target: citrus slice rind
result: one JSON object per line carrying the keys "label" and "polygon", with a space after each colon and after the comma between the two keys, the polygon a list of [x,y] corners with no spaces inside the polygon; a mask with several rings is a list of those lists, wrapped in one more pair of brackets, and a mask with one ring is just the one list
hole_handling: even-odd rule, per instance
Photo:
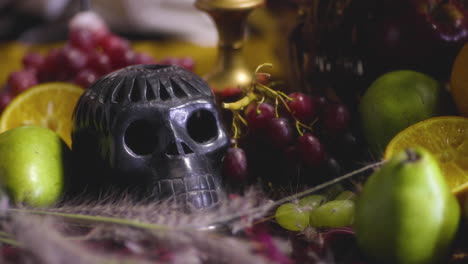
{"label": "citrus slice rind", "polygon": [[0,132],[24,125],[35,125],[49,128],[61,136],[68,146],[72,146],[71,145],[72,115],[76,104],[84,91],[81,87],[69,83],[59,82],[51,82],[34,86],[15,97],[5,109],[0,118]]}
{"label": "citrus slice rind", "polygon": [[457,195],[468,190],[468,118],[456,116],[445,116],[432,118],[419,122],[405,129],[397,134],[390,142],[387,146],[384,155],[384,159],[388,159],[396,153],[407,148],[417,146],[423,147],[434,155],[438,161],[448,184],[453,193]]}

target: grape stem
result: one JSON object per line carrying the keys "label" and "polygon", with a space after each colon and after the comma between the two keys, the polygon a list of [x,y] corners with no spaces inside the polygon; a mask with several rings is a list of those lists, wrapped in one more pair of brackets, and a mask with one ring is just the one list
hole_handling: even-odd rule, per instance
{"label": "grape stem", "polygon": [[[258,82],[253,78],[252,85],[247,88],[247,92],[245,96],[237,101],[230,103],[223,103],[222,108],[232,110],[234,117],[232,121],[233,133],[234,134],[233,138],[238,139],[240,133],[236,121],[240,120],[247,128],[248,124],[241,117],[239,111],[254,101],[257,101],[256,111],[257,115],[261,114],[260,105],[265,101],[267,97],[275,101],[275,117],[279,119],[279,101],[283,104],[285,108],[292,116],[295,121],[295,127],[301,137],[304,134],[303,129],[312,130],[312,126],[316,120],[309,126],[303,123],[297,119],[291,109],[288,105],[287,101],[291,101],[295,100],[283,92],[275,90],[263,84]],[[260,69],[266,66],[272,67],[272,63],[264,63],[257,67],[254,73],[254,77],[259,74]],[[270,83],[269,86],[276,84],[277,83]]]}
{"label": "grape stem", "polygon": [[256,107],[256,111],[257,115],[260,115],[261,113],[260,106],[263,102],[264,104],[265,98],[263,95],[260,101],[259,101]]}
{"label": "grape stem", "polygon": [[246,126],[248,126],[248,124],[246,120],[241,116],[243,115],[241,115],[237,112],[236,111],[236,115],[239,121],[241,121],[242,124]]}
{"label": "grape stem", "polygon": [[312,127],[315,123],[318,120],[316,119],[312,122],[310,126],[307,125],[303,123],[296,119],[295,120],[295,125],[296,129],[300,136],[303,136],[304,133],[301,128],[308,129],[306,130],[312,131]]}
{"label": "grape stem", "polygon": [[[242,98],[237,101],[230,103],[223,103],[222,107],[225,109],[234,110],[240,110],[242,109],[253,101],[257,100],[259,96],[253,91],[250,91]],[[285,100],[292,101],[293,99],[280,91],[276,91],[262,84],[256,83],[255,86],[256,90],[258,90],[260,94],[265,94],[272,98],[278,98],[285,106],[289,112],[291,111],[287,105]],[[265,101],[265,96],[262,96],[261,102]]]}
{"label": "grape stem", "polygon": [[238,146],[237,138],[238,139],[239,139],[241,133],[239,132],[240,130],[238,126],[238,124],[239,122],[245,126],[247,127],[248,125],[246,120],[240,115],[239,111],[232,111],[233,115],[232,126],[233,139],[235,139],[234,147],[237,148]]}
{"label": "grape stem", "polygon": [[251,92],[249,92],[242,98],[235,102],[229,103],[223,103],[223,107],[224,109],[228,109],[233,111],[242,109],[253,101],[257,99],[257,95],[255,93]]}
{"label": "grape stem", "polygon": [[258,66],[257,67],[255,70],[255,74],[257,74],[261,68],[266,67],[264,66],[273,67],[273,64],[271,63],[264,63],[262,64],[261,64]]}
{"label": "grape stem", "polygon": [[248,92],[252,92],[254,90],[256,82],[256,77],[260,70],[262,68],[266,66],[273,67],[273,64],[271,63],[265,63],[258,65],[254,72],[252,78],[252,82],[250,86],[245,90]]}
{"label": "grape stem", "polygon": [[297,131],[300,136],[303,136],[304,134],[300,126],[302,124],[297,120],[295,120],[295,126]]}
{"label": "grape stem", "polygon": [[238,146],[237,139],[239,138],[239,134],[237,125],[234,121],[232,124],[233,133],[233,137],[236,141],[235,140],[234,147],[237,148]]}
{"label": "grape stem", "polygon": [[294,100],[281,91],[276,91],[272,89],[267,86],[260,83],[256,83],[255,85],[256,91],[257,89],[260,93],[270,95],[270,97],[275,98],[279,96],[283,97],[290,101]]}
{"label": "grape stem", "polygon": [[278,97],[276,97],[275,100],[275,117],[278,118],[279,118],[278,107],[278,103],[279,105],[278,101]]}

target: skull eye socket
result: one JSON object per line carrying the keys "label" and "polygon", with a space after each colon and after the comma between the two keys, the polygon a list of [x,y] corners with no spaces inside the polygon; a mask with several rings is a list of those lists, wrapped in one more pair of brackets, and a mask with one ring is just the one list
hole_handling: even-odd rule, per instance
{"label": "skull eye socket", "polygon": [[134,153],[138,155],[147,155],[152,153],[156,149],[157,143],[157,136],[158,130],[157,126],[153,123],[149,122],[145,120],[138,120],[131,123],[125,132],[124,139],[126,146]]}
{"label": "skull eye socket", "polygon": [[216,119],[212,112],[204,109],[200,109],[193,112],[188,119],[186,127],[189,135],[193,140],[199,143],[205,144],[210,142],[214,140],[218,135],[218,131]]}

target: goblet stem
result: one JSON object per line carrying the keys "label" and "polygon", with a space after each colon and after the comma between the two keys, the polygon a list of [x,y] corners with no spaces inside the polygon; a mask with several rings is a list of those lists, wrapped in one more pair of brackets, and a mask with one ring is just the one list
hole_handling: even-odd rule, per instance
{"label": "goblet stem", "polygon": [[219,36],[217,62],[212,71],[205,76],[206,81],[208,82],[215,93],[221,93],[227,89],[233,89],[245,87],[251,83],[252,79],[252,70],[247,66],[242,52],[245,41],[247,18],[251,11],[263,4],[264,0],[197,0],[195,4],[197,8],[206,12],[214,20]]}

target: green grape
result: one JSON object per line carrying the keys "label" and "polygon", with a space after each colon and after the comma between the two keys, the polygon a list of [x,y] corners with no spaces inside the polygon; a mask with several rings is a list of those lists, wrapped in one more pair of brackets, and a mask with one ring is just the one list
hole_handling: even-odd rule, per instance
{"label": "green grape", "polygon": [[344,191],[340,193],[335,199],[336,200],[351,200],[355,201],[356,199],[356,194],[354,192],[348,191]]}
{"label": "green grape", "polygon": [[339,194],[344,191],[345,191],[345,188],[340,184],[333,184],[333,185],[325,189],[322,193],[322,194],[330,199],[337,196]]}
{"label": "green grape", "polygon": [[301,231],[305,229],[308,225],[309,221],[309,211],[301,208],[297,205],[292,203],[285,203],[277,208],[275,215],[275,218],[279,225],[284,228],[291,231]]}
{"label": "green grape", "polygon": [[351,225],[354,221],[355,206],[355,202],[351,200],[333,200],[321,206],[310,212],[310,225],[314,227],[342,227]]}
{"label": "green grape", "polygon": [[327,198],[325,196],[321,195],[311,195],[303,198],[298,201],[299,206],[305,210],[311,211],[325,203],[327,200]]}

